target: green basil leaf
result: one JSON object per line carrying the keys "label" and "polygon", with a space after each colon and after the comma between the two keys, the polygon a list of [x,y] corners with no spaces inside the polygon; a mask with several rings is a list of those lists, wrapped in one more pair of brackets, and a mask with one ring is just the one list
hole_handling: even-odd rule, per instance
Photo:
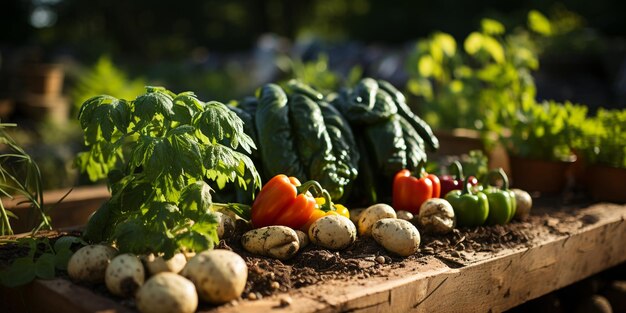
{"label": "green basil leaf", "polygon": [[72,236],[64,236],[57,239],[54,244],[54,251],[58,253],[59,251],[66,250],[71,250],[71,246],[74,244],[79,244],[86,245],[86,244],[81,238]]}
{"label": "green basil leaf", "polygon": [[54,263],[56,269],[66,271],[69,260],[73,254],[72,251],[68,250],[61,250],[57,252],[55,256]]}
{"label": "green basil leaf", "polygon": [[51,279],[55,277],[55,266],[56,262],[55,255],[50,253],[44,253],[39,257],[35,263],[36,271],[36,277],[43,279]]}
{"label": "green basil leaf", "polygon": [[16,259],[7,269],[0,272],[0,281],[4,286],[11,287],[15,287],[19,286],[24,285],[34,280],[36,276],[36,268],[35,264],[31,258],[26,257]]}

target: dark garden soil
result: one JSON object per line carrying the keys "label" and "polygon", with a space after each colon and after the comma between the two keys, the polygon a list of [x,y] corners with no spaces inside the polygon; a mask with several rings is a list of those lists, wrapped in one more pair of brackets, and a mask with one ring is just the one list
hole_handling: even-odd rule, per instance
{"label": "dark garden soil", "polygon": [[[422,240],[419,253],[409,257],[398,257],[390,254],[370,238],[359,238],[355,244],[343,251],[331,251],[310,245],[306,247],[292,259],[284,261],[252,255],[244,250],[240,243],[241,231],[230,238],[220,242],[219,248],[232,250],[238,253],[245,259],[249,269],[247,285],[240,301],[248,301],[283,293],[294,292],[300,288],[331,280],[338,281],[362,280],[372,277],[385,277],[393,268],[418,267],[434,257],[452,268],[464,267],[476,261],[479,255],[482,260],[495,256],[508,249],[521,249],[531,246],[547,236],[566,235],[574,232],[585,225],[596,223],[599,219],[594,216],[580,214],[577,209],[589,204],[564,205],[562,199],[535,199],[535,204],[531,216],[525,221],[514,221],[507,225],[486,226],[471,228],[459,228],[446,235],[421,234]],[[24,255],[26,249],[8,243],[0,248],[0,266],[7,264],[8,260]],[[90,286],[98,293],[112,298],[105,286]],[[59,232],[49,232],[44,235],[54,238],[59,236]],[[133,300],[125,300],[121,303],[134,308]],[[203,310],[212,309],[211,305],[204,304],[198,309]],[[238,301],[233,301],[230,305],[237,305]]]}

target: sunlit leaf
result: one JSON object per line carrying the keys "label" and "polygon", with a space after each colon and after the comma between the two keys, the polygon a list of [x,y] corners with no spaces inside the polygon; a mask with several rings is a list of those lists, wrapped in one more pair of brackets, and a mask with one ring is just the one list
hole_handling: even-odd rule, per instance
{"label": "sunlit leaf", "polygon": [[495,61],[499,63],[503,63],[505,61],[505,57],[504,50],[501,44],[494,38],[490,36],[483,36],[483,49],[485,49],[491,56]]}
{"label": "sunlit leaf", "polygon": [[547,17],[546,17],[540,12],[535,10],[531,10],[528,14],[528,24],[529,28],[535,32],[545,36],[550,36],[552,33],[552,27],[550,22]]}
{"label": "sunlit leaf", "polygon": [[110,96],[98,96],[89,99],[83,104],[79,112],[79,119],[81,126],[85,132],[85,140],[87,144],[93,144],[102,138],[108,142],[112,142],[113,137],[116,132],[126,133],[128,127],[130,122],[130,108],[127,102]]}
{"label": "sunlit leaf", "polygon": [[185,212],[207,212],[211,206],[212,202],[212,198],[211,194],[212,190],[210,186],[206,182],[202,181],[198,181],[194,183],[189,185],[182,190],[180,200],[178,206]]}
{"label": "sunlit leaf", "polygon": [[487,18],[485,18],[481,20],[481,28],[484,33],[490,35],[500,35],[504,33],[505,32],[505,28],[503,24],[496,20],[491,19]]}
{"label": "sunlit leaf", "polygon": [[428,55],[425,55],[420,58],[418,62],[418,71],[422,77],[429,77],[433,75],[435,64],[435,63],[432,57]]}
{"label": "sunlit leaf", "polygon": [[134,115],[144,124],[153,119],[158,114],[170,120],[174,114],[173,107],[173,99],[169,94],[156,87],[148,87],[148,92],[138,97],[134,102]]}
{"label": "sunlit leaf", "polygon": [[464,48],[467,53],[471,55],[475,54],[482,48],[483,44],[483,35],[477,32],[472,32],[466,39],[464,43]]}
{"label": "sunlit leaf", "polygon": [[456,52],[456,42],[454,38],[450,34],[438,32],[433,37],[433,42],[437,44],[437,45],[445,55],[449,57],[453,56]]}
{"label": "sunlit leaf", "polygon": [[257,149],[251,138],[245,134],[243,127],[243,123],[240,118],[223,104],[218,102],[213,101],[206,104],[203,111],[195,116],[192,123],[198,128],[203,135],[207,137],[210,143],[222,143],[225,138],[229,138],[230,148],[236,149],[240,144],[246,152],[250,153],[252,148]]}

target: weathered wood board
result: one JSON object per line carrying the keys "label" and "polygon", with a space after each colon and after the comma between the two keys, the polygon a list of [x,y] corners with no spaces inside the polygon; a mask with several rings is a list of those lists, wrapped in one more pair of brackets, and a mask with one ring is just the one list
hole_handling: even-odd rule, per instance
{"label": "weathered wood board", "polygon": [[[88,216],[100,207],[100,205],[110,197],[110,193],[105,185],[98,185],[96,186],[89,186],[73,188],[68,195],[69,188],[44,192],[44,200],[46,207],[51,208],[47,213],[51,218],[54,229],[83,225],[87,222]],[[25,199],[17,197],[13,199],[1,198],[5,207],[17,215],[19,218],[11,221],[13,229],[15,233],[21,233],[30,231],[36,223],[35,219],[39,217],[35,215],[26,203],[19,204]],[[62,198],[64,200],[59,203]]]}

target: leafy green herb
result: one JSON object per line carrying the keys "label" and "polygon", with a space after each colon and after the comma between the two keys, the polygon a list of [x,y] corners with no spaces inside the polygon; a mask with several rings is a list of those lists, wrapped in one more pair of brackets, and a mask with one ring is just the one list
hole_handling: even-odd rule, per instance
{"label": "leafy green herb", "polygon": [[31,236],[18,239],[14,242],[28,250],[28,255],[17,258],[6,268],[0,271],[0,284],[9,287],[17,287],[28,283],[36,278],[45,279],[50,279],[54,278],[56,274],[56,270],[67,270],[67,264],[73,252],[72,245],[85,245],[86,243],[77,237],[69,236],[59,237],[52,246],[49,238],[43,237],[33,237]]}
{"label": "leafy green herb", "polygon": [[74,86],[70,91],[70,95],[73,101],[76,105],[74,109],[74,115],[78,110],[80,105],[95,94],[107,94],[123,98],[130,98],[135,97],[143,92],[145,84],[142,78],[133,79],[129,79],[123,70],[115,66],[115,65],[109,56],[101,56],[93,66],[85,71],[80,73]]}
{"label": "leafy green herb", "polygon": [[462,155],[460,161],[462,165],[463,171],[465,176],[473,176],[477,177],[480,182],[484,178],[488,172],[488,159],[486,155],[480,150],[471,150],[466,154]]}
{"label": "leafy green herb", "polygon": [[407,85],[408,91],[417,96],[426,121],[436,129],[468,128],[499,133],[505,127],[517,108],[525,101],[534,99],[536,89],[531,73],[538,68],[538,58],[536,49],[530,33],[522,30],[507,33],[503,24],[493,19],[482,19],[480,30],[470,33],[463,42],[458,43],[451,35],[439,32],[433,34],[428,38],[418,42],[408,64],[411,77]]}
{"label": "leafy green herb", "polygon": [[600,109],[595,117],[586,120],[580,124],[582,134],[579,139],[575,144],[575,148],[585,156],[587,162],[594,164],[601,164],[614,167],[622,168],[626,168],[626,145],[623,144],[626,142],[626,110],[610,110]]}
{"label": "leafy green herb", "polygon": [[568,160],[572,157],[574,147],[582,135],[582,129],[587,123],[587,106],[573,104],[569,102],[559,103],[552,101],[546,101],[542,103],[533,102],[525,103],[516,113],[516,119],[511,122],[510,135],[503,138],[507,148],[512,154],[517,156],[548,160]]}
{"label": "leafy green herb", "polygon": [[[104,95],[90,98],[83,105],[79,113],[80,123],[85,133],[85,143],[90,150],[77,155],[77,164],[82,171],[88,173],[91,179],[107,178],[112,192],[112,198],[100,208],[90,220],[84,235],[87,240],[93,242],[105,241],[115,242],[121,252],[145,253],[149,252],[162,253],[167,257],[182,249],[201,250],[212,248],[217,240],[216,219],[211,213],[218,205],[212,203],[210,182],[220,190],[230,183],[252,194],[262,184],[252,161],[246,154],[236,151],[238,147],[249,153],[256,147],[252,139],[244,133],[242,120],[223,104],[215,101],[202,102],[191,92],[176,94],[161,87],[146,87],[146,93],[131,101]],[[224,205],[242,214],[246,216],[246,205]]]}

